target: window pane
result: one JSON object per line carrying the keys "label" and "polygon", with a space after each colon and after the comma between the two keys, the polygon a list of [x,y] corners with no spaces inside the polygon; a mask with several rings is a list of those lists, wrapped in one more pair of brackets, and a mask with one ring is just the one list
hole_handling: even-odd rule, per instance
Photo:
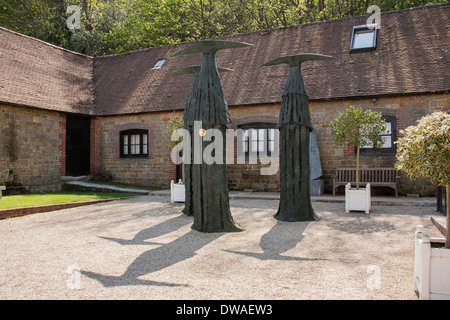
{"label": "window pane", "polygon": [[259,141],[258,144],[258,151],[260,152],[264,152],[265,150],[265,146],[264,148],[265,142],[266,141]]}
{"label": "window pane", "polygon": [[135,155],[140,154],[140,135],[138,134],[133,134],[135,135],[131,135],[131,154]]}
{"label": "window pane", "polygon": [[261,141],[264,141],[265,130],[267,129],[259,129],[258,132],[259,137],[257,138]]}
{"label": "window pane", "polygon": [[248,130],[244,130],[243,132],[242,139],[242,151],[244,152],[248,152],[248,144],[249,134]]}
{"label": "window pane", "polygon": [[389,122],[387,122],[385,123],[386,127],[385,132],[384,130],[383,134],[391,134],[391,123]]}
{"label": "window pane", "polygon": [[252,141],[251,146],[251,151],[253,152],[257,152],[258,150],[258,142],[256,141]]}
{"label": "window pane", "polygon": [[248,141],[245,141],[245,139],[242,143],[242,149],[240,149],[244,152],[248,152]]}
{"label": "window pane", "polygon": [[360,148],[373,148],[373,142],[367,139],[363,139],[362,137],[361,145]]}
{"label": "window pane", "polygon": [[258,139],[258,133],[257,129],[250,129],[251,133],[251,140],[253,141],[257,141]]}
{"label": "window pane", "polygon": [[123,138],[123,153],[124,155],[128,155],[128,135],[124,135]]}
{"label": "window pane", "polygon": [[274,152],[275,150],[275,141],[273,140],[271,141],[269,141],[268,151],[270,152]]}
{"label": "window pane", "polygon": [[391,148],[392,146],[392,139],[390,135],[386,135],[388,136],[382,136],[383,143],[381,148]]}
{"label": "window pane", "polygon": [[268,129],[268,140],[270,141],[274,140],[274,129]]}
{"label": "window pane", "polygon": [[147,134],[143,134],[142,139],[143,148],[142,153],[144,154],[148,154],[148,136]]}
{"label": "window pane", "polygon": [[374,30],[360,30],[356,31],[356,29],[354,33],[353,45],[353,49],[364,48],[369,48],[374,46],[374,34],[375,36]]}
{"label": "window pane", "polygon": [[157,69],[161,68],[163,64],[164,64],[166,60],[165,59],[161,59],[157,61],[152,69]]}

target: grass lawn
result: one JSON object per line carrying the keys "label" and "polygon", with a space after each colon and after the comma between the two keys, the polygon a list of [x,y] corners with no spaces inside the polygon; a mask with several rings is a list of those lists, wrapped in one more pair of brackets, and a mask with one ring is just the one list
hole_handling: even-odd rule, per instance
{"label": "grass lawn", "polygon": [[76,192],[64,191],[62,192],[50,193],[34,194],[18,195],[4,196],[0,201],[0,209],[4,209],[22,207],[35,206],[53,204],[57,204],[73,202],[96,200],[105,199],[130,197],[139,195],[132,193],[113,193],[91,192]]}

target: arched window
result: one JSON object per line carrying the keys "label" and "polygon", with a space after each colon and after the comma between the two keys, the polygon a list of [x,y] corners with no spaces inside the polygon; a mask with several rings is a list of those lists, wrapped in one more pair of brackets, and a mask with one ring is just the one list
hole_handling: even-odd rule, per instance
{"label": "arched window", "polygon": [[120,132],[120,158],[137,157],[148,157],[148,130],[138,129],[133,129]]}

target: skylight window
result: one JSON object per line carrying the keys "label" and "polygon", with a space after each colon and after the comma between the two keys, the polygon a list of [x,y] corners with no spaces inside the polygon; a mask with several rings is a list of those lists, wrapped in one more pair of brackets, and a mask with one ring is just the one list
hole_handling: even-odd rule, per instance
{"label": "skylight window", "polygon": [[161,59],[157,61],[152,69],[160,69],[162,67],[166,60],[165,59]]}
{"label": "skylight window", "polygon": [[372,50],[376,48],[376,44],[377,30],[376,25],[365,25],[361,26],[357,26],[353,27],[352,37],[351,44],[351,51],[359,51]]}

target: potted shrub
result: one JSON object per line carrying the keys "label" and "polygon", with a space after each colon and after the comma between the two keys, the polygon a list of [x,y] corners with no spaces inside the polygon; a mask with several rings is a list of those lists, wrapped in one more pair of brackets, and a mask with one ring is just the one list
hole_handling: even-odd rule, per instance
{"label": "potted shrub", "polygon": [[[183,179],[180,179],[176,184],[172,179],[170,184],[171,194],[171,202],[185,202],[185,196],[184,173],[184,162],[182,168],[183,173],[182,175]],[[176,116],[168,121],[166,134],[169,139],[169,145],[173,148],[183,147],[178,142],[171,139],[174,132],[179,129],[183,129],[184,126],[183,119],[178,116]],[[181,151],[180,149],[175,151]]]}
{"label": "potted shrub", "polygon": [[339,146],[344,147],[351,146],[356,148],[356,188],[352,188],[350,184],[347,185],[345,191],[345,211],[348,212],[352,210],[369,212],[371,206],[370,187],[369,183],[364,188],[360,188],[359,183],[360,152],[360,148],[369,145],[371,141],[374,147],[380,147],[382,143],[381,133],[386,129],[385,123],[380,114],[367,109],[357,108],[350,106],[346,111],[342,113],[330,123],[331,131],[335,141]]}
{"label": "potted shrub", "polygon": [[439,185],[446,187],[447,210],[446,225],[446,238],[432,238],[424,234],[420,225],[416,231],[415,244],[415,257],[414,274],[415,288],[418,292],[421,299],[450,299],[450,237],[449,232],[450,226],[449,222],[450,178],[450,115],[442,112],[435,112],[420,119],[416,126],[411,126],[400,132],[404,136],[397,141],[397,157],[396,168],[405,172],[413,179],[419,176],[428,177]]}
{"label": "potted shrub", "polygon": [[245,186],[244,187],[244,191],[249,192],[253,192],[253,184],[252,180],[249,180]]}

